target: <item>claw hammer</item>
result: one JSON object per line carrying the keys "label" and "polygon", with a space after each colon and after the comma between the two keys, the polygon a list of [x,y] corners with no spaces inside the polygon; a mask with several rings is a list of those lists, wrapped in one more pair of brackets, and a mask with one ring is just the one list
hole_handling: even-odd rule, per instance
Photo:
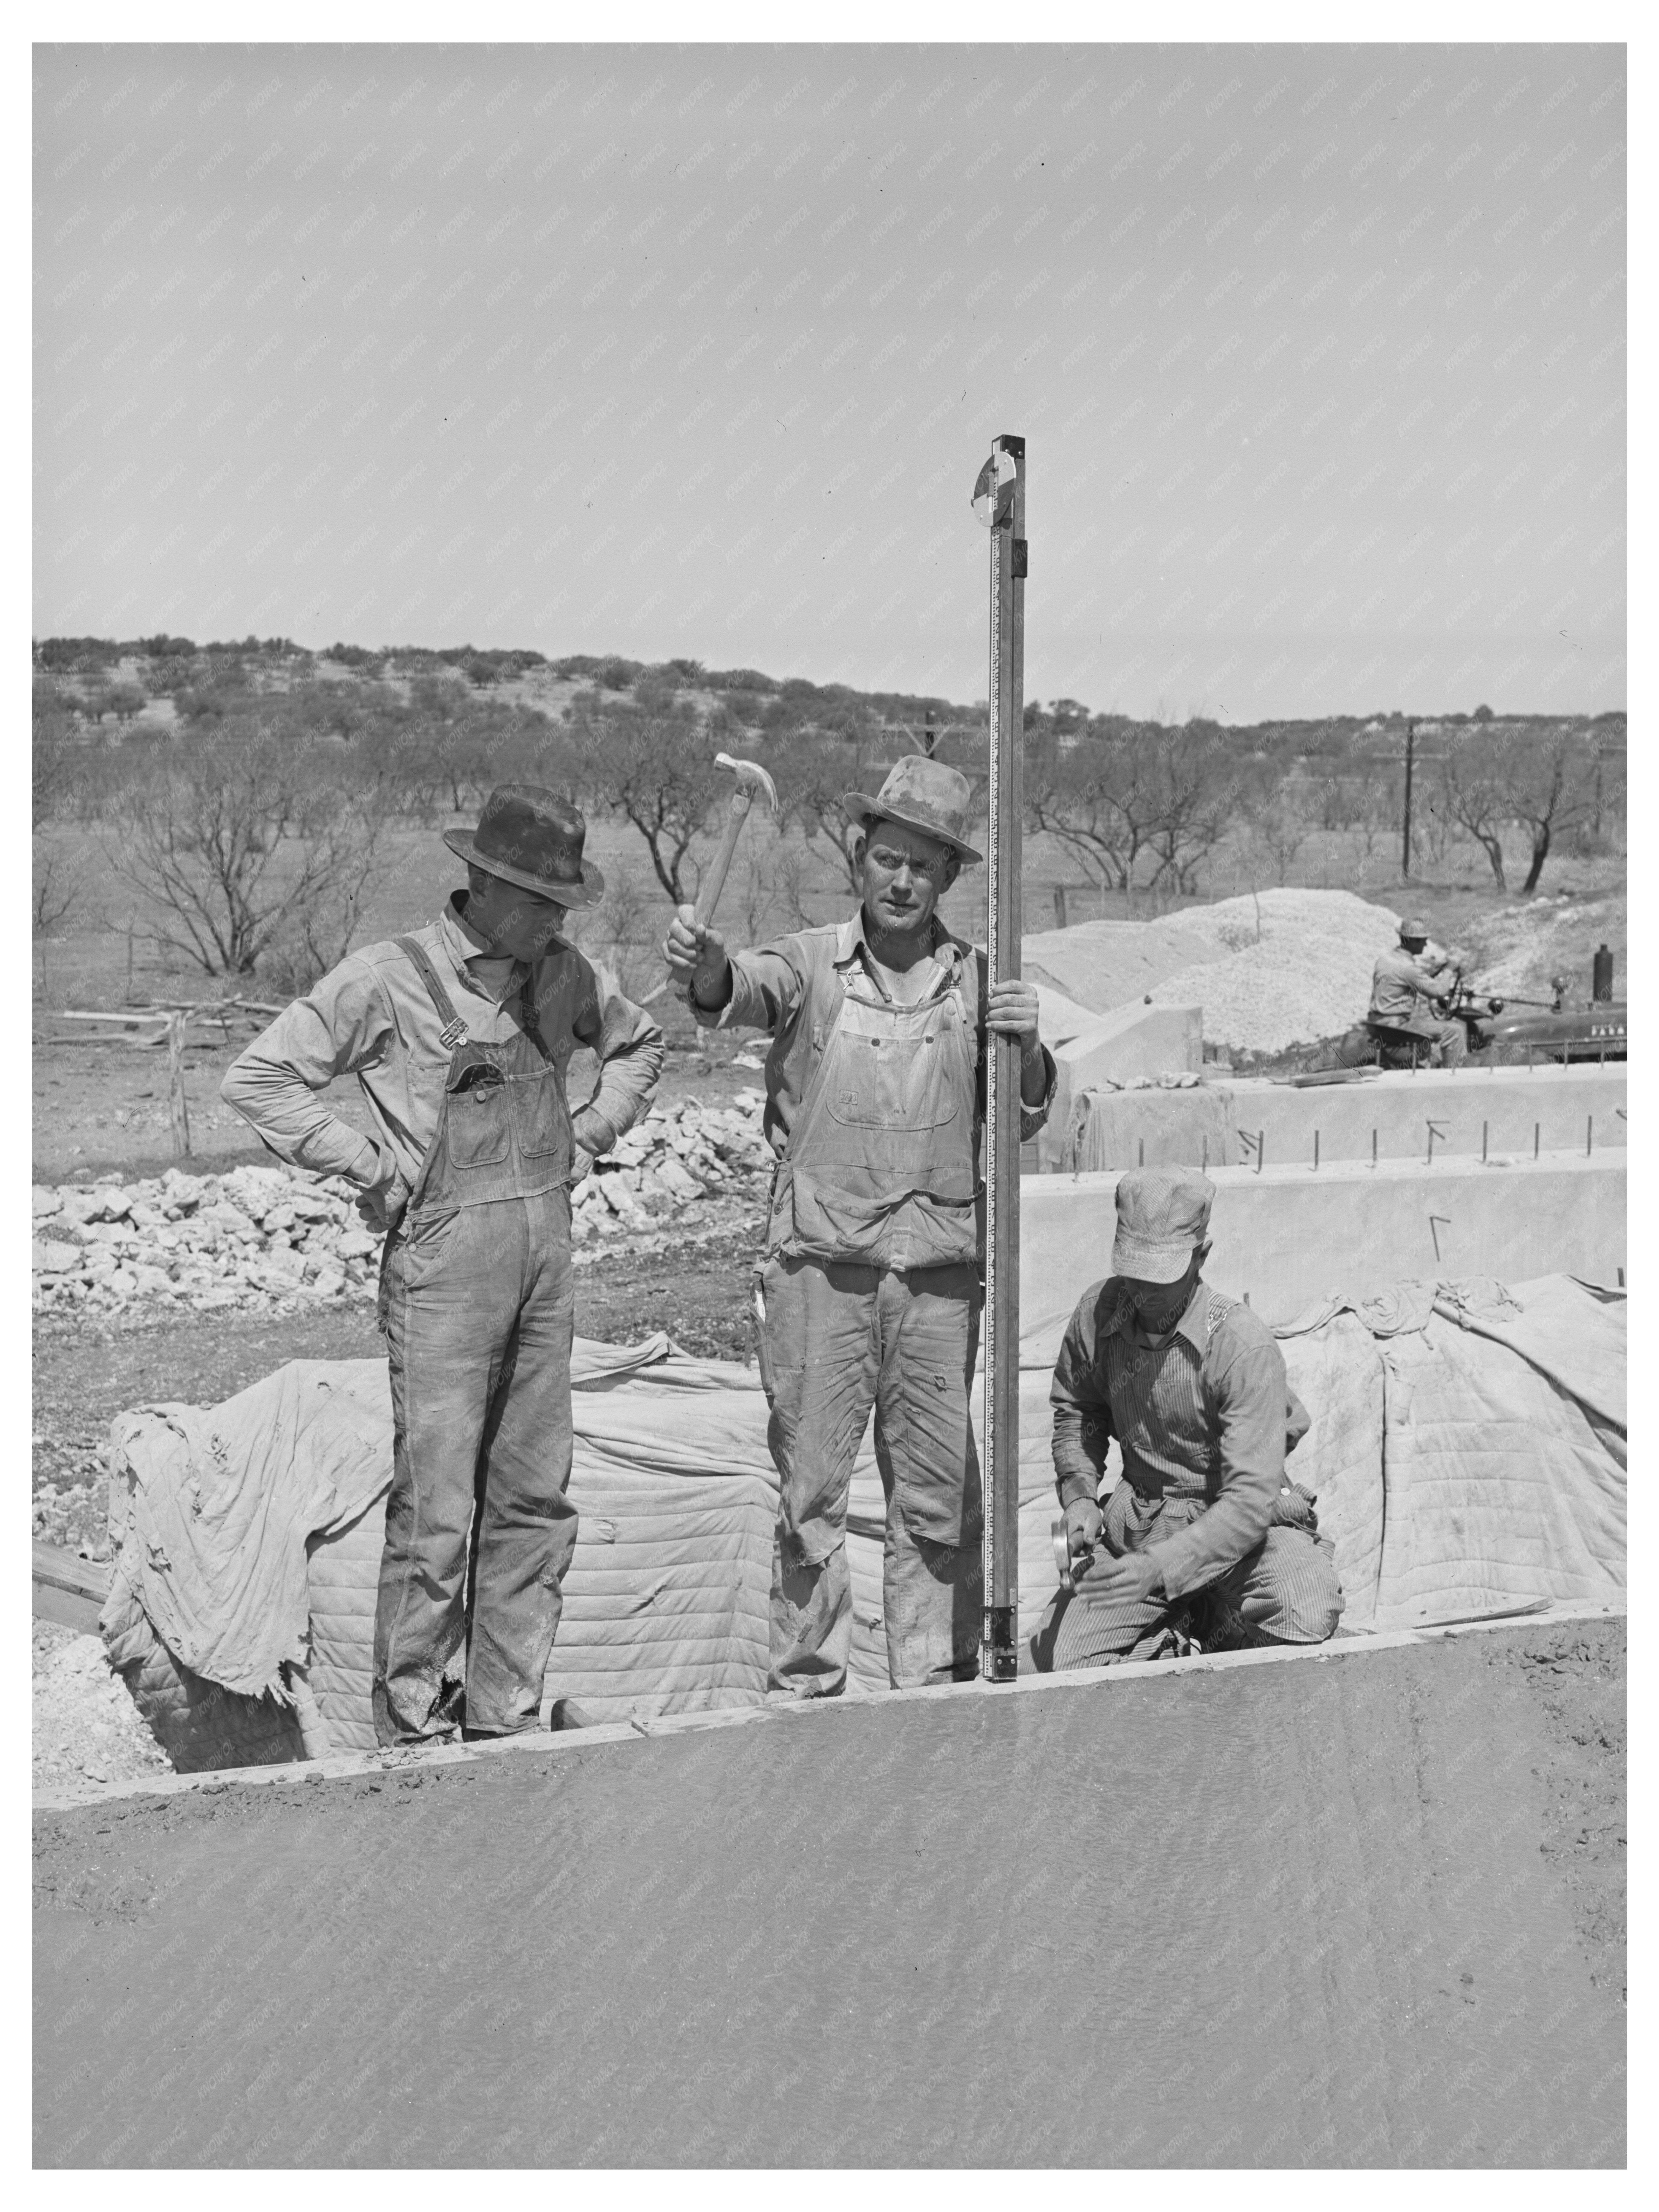
{"label": "claw hammer", "polygon": [[720,752],[715,756],[715,764],[733,770],[738,782],[729,802],[726,825],[719,845],[701,885],[694,908],[694,921],[698,927],[708,927],[726,880],[741,832],[757,791],[763,792],[775,817],[778,807],[776,787],[770,775],[762,765]]}
{"label": "claw hammer", "polygon": [[[723,752],[715,755],[715,764],[733,770],[737,779],[720,843],[702,882],[694,908],[679,909],[699,927],[708,927],[726,880],[741,832],[757,791],[763,792],[775,817],[778,808],[776,787],[769,773],[757,763],[738,759]],[[665,981],[640,1002],[648,1006],[668,988]]]}

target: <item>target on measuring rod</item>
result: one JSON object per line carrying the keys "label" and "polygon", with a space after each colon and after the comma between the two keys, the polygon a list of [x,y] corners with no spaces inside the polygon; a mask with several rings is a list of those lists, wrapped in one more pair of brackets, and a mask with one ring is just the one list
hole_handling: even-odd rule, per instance
{"label": "target on measuring rod", "polygon": [[1006,523],[1012,517],[1016,463],[1012,454],[1000,448],[994,452],[983,466],[975,483],[972,497],[973,512],[981,526],[988,528]]}

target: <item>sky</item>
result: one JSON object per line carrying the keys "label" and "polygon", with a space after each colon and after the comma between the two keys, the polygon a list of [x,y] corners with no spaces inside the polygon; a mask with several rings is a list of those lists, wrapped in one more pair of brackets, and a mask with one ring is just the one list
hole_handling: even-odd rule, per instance
{"label": "sky", "polygon": [[669,659],[975,700],[986,696],[988,547],[969,498],[994,434],[1028,438],[1026,696],[1172,719],[1462,709],[1601,711],[1626,700],[1626,55],[1620,46],[36,46],[33,51],[33,633],[508,647]]}

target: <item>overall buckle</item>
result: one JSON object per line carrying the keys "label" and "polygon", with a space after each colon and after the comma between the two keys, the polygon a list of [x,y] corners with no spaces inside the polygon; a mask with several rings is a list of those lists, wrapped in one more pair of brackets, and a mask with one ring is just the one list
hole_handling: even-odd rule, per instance
{"label": "overall buckle", "polygon": [[459,1043],[466,1040],[469,1034],[465,1022],[458,1016],[444,1024],[440,1032],[440,1041],[445,1048],[453,1051]]}

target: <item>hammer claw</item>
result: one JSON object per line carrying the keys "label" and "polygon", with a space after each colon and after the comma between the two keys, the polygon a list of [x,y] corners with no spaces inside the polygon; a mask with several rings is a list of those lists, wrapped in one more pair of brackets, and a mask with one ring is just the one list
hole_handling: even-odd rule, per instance
{"label": "hammer claw", "polygon": [[723,752],[715,756],[716,764],[732,769],[738,781],[729,806],[726,828],[696,902],[695,915],[698,925],[708,926],[723,887],[743,823],[757,790],[763,793],[775,815],[778,806],[775,787],[769,773],[757,763],[741,760]]}
{"label": "hammer claw", "polygon": [[769,771],[758,763],[738,759],[723,751],[714,757],[716,764],[732,769],[738,776],[738,795],[750,802],[757,789],[763,792],[775,815],[778,810],[778,799],[775,782]]}

